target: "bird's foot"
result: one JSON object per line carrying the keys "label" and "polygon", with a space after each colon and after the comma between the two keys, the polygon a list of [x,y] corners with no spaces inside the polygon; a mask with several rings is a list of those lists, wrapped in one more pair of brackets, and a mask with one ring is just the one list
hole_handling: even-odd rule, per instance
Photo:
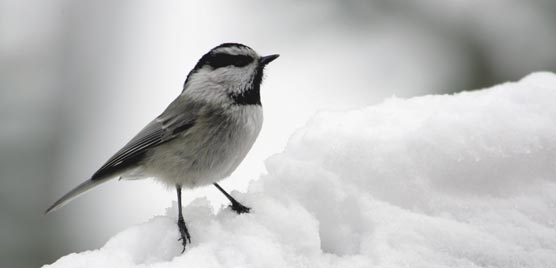
{"label": "bird's foot", "polygon": [[185,248],[187,243],[191,243],[190,235],[183,219],[183,218],[180,217],[178,220],[178,225],[181,238],[179,239],[178,240],[178,241],[182,241],[182,244],[183,248],[181,253],[185,252]]}
{"label": "bird's foot", "polygon": [[232,210],[238,214],[249,213],[251,209],[251,208],[245,206],[238,202],[233,202],[231,206],[230,206]]}

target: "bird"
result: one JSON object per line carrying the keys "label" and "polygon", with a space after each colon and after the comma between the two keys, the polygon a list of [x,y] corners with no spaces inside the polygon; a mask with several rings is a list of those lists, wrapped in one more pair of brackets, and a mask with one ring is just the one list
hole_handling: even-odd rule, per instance
{"label": "bird", "polygon": [[127,179],[154,178],[176,189],[178,205],[178,217],[177,221],[183,253],[187,244],[192,241],[183,217],[181,196],[182,188],[193,188],[213,184],[231,203],[230,208],[238,214],[250,212],[250,208],[240,203],[224,190],[217,182],[228,177],[237,168],[253,145],[262,127],[263,117],[260,89],[263,78],[263,71],[268,64],[278,58],[278,54],[261,56],[248,46],[238,43],[224,43],[215,47],[201,57],[185,79],[182,92],[161,114],[149,123],[103,165],[88,179],[64,195],[46,210],[47,214],[63,206],[77,197],[97,186],[114,178]]}

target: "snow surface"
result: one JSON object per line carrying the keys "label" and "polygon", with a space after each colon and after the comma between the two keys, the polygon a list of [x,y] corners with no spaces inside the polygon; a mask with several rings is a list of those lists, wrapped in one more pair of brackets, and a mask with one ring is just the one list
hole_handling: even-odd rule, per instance
{"label": "snow surface", "polygon": [[182,255],[176,224],[176,204],[162,216],[158,216],[145,223],[130,228],[114,236],[100,249],[64,256],[49,267],[372,267],[556,267],[556,75],[549,73],[535,73],[515,83],[507,83],[483,90],[452,95],[428,96],[405,99],[392,98],[379,105],[355,111],[320,113],[292,136],[285,151],[266,160],[268,173],[250,185],[247,193],[233,192],[235,196],[254,209],[250,214],[236,215],[227,207],[214,212],[207,199],[198,199],[184,207],[185,217],[191,232],[192,243]]}

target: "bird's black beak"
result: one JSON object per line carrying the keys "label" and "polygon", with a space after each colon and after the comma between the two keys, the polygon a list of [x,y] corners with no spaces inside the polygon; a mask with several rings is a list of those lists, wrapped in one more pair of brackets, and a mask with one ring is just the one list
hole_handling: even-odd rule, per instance
{"label": "bird's black beak", "polygon": [[274,54],[274,55],[265,56],[260,58],[259,61],[262,66],[264,66],[271,62],[280,56],[278,54]]}

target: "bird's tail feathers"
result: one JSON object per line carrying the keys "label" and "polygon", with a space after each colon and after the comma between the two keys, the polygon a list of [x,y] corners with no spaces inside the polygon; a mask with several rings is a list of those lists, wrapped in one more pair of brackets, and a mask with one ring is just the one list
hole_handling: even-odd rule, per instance
{"label": "bird's tail feathers", "polygon": [[114,177],[108,177],[104,178],[97,178],[88,180],[79,185],[63,196],[45,211],[45,214],[47,214],[58,209],[91,189],[107,181]]}

